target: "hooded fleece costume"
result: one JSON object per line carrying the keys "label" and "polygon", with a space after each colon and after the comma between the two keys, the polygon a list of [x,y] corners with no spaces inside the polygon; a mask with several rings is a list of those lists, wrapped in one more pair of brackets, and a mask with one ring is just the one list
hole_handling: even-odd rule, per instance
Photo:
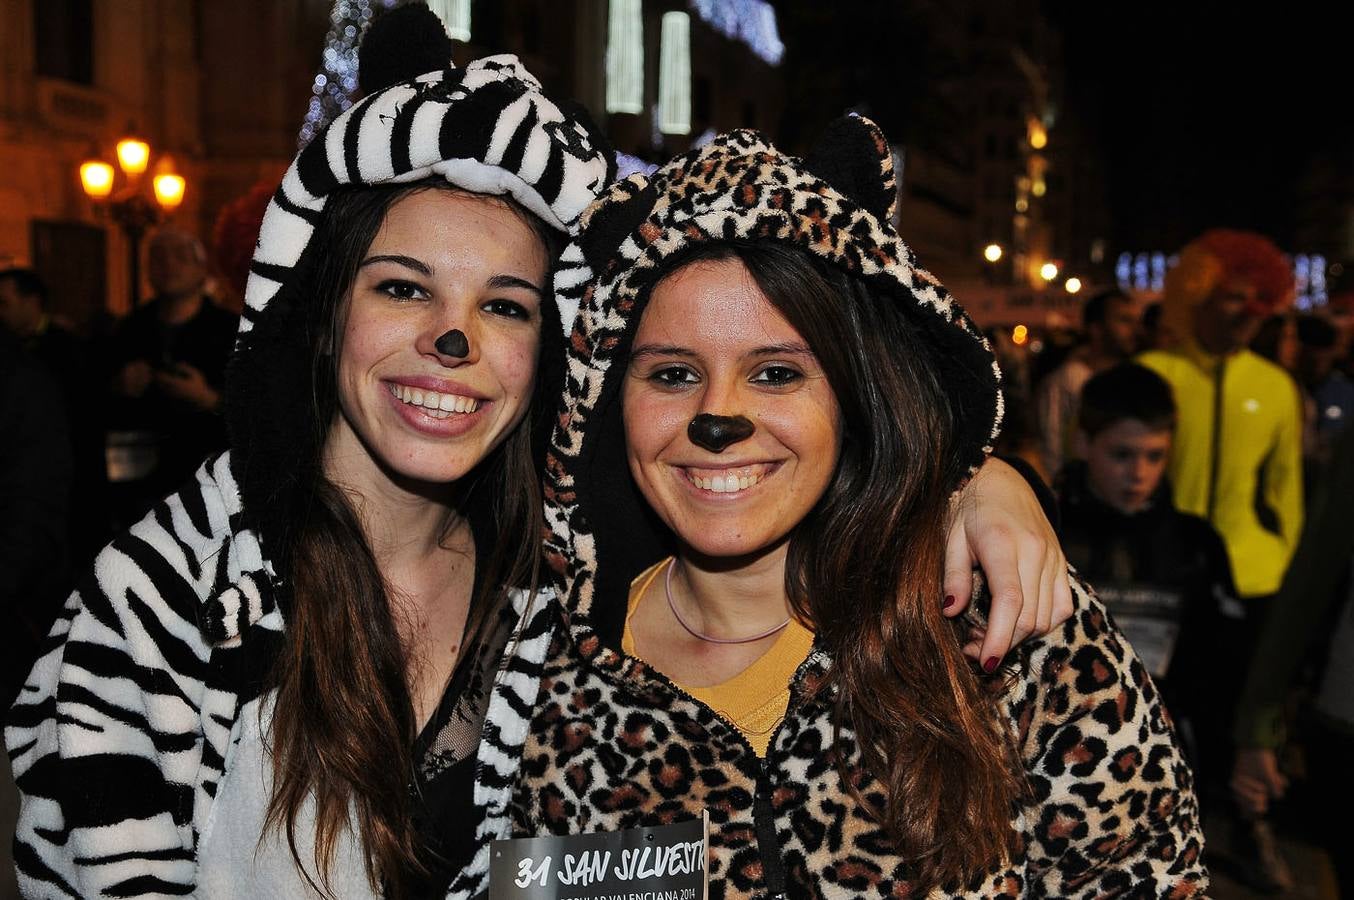
{"label": "hooded fleece costume", "polygon": [[[762,759],[732,725],[646,663],[620,650],[630,581],[672,551],[672,537],[649,515],[628,474],[619,401],[629,350],[652,287],[681,252],[709,241],[776,241],[801,249],[897,302],[927,344],[958,423],[962,449],[946,466],[953,489],[989,454],[1001,417],[1000,378],[989,347],[965,313],[901,242],[890,224],[895,196],[888,144],[872,122],[853,116],[837,122],[807,161],[784,155],[753,130],[728,133],[653,172],[620,180],[586,215],[582,234],[565,252],[555,283],[560,303],[582,305],[568,349],[566,391],[547,464],[548,557],[560,576],[561,624],[549,652],[513,798],[513,824],[517,835],[568,834],[662,824],[710,814],[710,897],[898,897],[926,890],[909,882],[910,868],[848,791],[827,752],[833,743],[832,696],[816,692],[834,662],[817,643],[791,681],[788,711]],[[1192,896],[1207,886],[1192,781],[1153,683],[1096,598],[1074,578],[1075,615],[1052,634],[1011,651],[1000,709],[1032,790],[1031,803],[1012,812],[1011,824],[1024,841],[1020,855],[972,884],[935,892],[935,896]],[[873,787],[848,726],[837,744],[864,794]]]}
{"label": "hooded fleece costume", "polygon": [[[105,548],[68,602],[9,716],[5,737],[22,799],[15,849],[20,886],[27,897],[255,896],[265,888],[245,875],[258,831],[223,843],[217,830],[231,826],[232,815],[218,815],[218,799],[268,767],[240,748],[248,730],[256,747],[264,680],[288,620],[287,533],[305,498],[299,495],[296,424],[310,421],[311,375],[301,327],[316,301],[308,292],[312,239],[330,193],[347,185],[372,185],[442,177],[465,190],[509,196],[553,227],[567,233],[614,174],[614,164],[585,115],[551,102],[514,56],[499,56],[425,75],[371,94],[340,116],[297,156],[266,211],[252,267],[226,401],[232,449],[204,463],[191,484],[156,505],[145,518]],[[535,697],[536,677],[548,634],[541,599],[532,622],[516,622],[515,658],[490,672],[488,711],[478,744],[474,834],[494,837],[505,830],[504,808],[522,731],[519,709]],[[360,847],[340,847],[334,882],[343,896],[369,896]],[[229,868],[218,869],[213,884],[201,884],[204,844],[238,861],[241,879],[231,884]],[[460,872],[448,897],[477,894],[488,866],[485,852]],[[521,618],[530,598],[518,591],[504,617]]]}

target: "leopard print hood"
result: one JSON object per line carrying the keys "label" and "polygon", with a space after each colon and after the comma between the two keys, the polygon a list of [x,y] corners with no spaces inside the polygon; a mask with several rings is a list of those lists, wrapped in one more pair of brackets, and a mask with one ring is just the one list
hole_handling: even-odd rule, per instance
{"label": "leopard print hood", "polygon": [[633,487],[625,457],[618,395],[630,346],[652,286],[682,253],[709,241],[774,241],[791,245],[836,266],[877,293],[895,298],[921,333],[947,392],[960,433],[960,455],[951,468],[954,488],[990,454],[1002,420],[1001,375],[987,341],[961,307],[917,259],[892,226],[896,195],[890,148],[882,132],[868,119],[852,115],[834,122],[806,160],[784,154],[756,131],[734,130],[646,175],[633,175],[618,182],[583,214],[581,234],[565,249],[554,283],[563,321],[578,309],[566,354],[566,387],[547,460],[546,503],[549,529],[547,556],[563,584],[563,599],[577,626],[587,620],[600,633],[614,639],[622,626],[623,608],[592,609],[592,597],[623,598],[630,579],[668,553],[668,535]]}

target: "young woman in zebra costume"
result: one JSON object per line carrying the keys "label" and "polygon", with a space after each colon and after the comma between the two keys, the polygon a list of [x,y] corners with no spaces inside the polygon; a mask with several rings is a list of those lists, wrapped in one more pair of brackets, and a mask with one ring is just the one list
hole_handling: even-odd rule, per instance
{"label": "young woman in zebra costume", "polygon": [[[205,462],[194,480],[106,548],[69,600],[9,719],[6,741],[23,798],[15,857],[25,895],[46,897],[261,896],[473,896],[486,884],[488,838],[506,836],[508,798],[555,613],[551,593],[537,591],[541,498],[532,445],[546,436],[534,412],[553,412],[563,349],[548,284],[555,234],[568,234],[615,171],[585,113],[551,102],[514,57],[500,55],[377,91],[343,114],[296,158],[264,218],[229,383],[230,451]],[[1061,571],[1061,558],[1024,486],[999,470],[988,476],[984,521],[970,510],[954,531],[952,594],[967,599],[968,544],[978,544],[1010,589],[999,597],[983,653],[999,652],[1071,602],[1040,571]]]}

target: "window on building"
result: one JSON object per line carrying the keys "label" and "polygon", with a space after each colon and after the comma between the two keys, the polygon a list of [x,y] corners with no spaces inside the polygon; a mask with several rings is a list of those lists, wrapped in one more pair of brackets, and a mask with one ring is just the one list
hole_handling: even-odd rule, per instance
{"label": "window on building", "polygon": [[687,135],[691,132],[690,20],[686,12],[671,11],[663,14],[661,24],[658,123],[663,134]]}
{"label": "window on building", "polygon": [[608,113],[641,114],[644,110],[643,96],[644,92],[643,73],[644,68],[643,17],[641,0],[609,0],[608,39],[606,54],[606,108]]}
{"label": "window on building", "polygon": [[32,0],[36,70],[38,76],[56,78],[87,85],[93,83],[93,51],[92,0]]}
{"label": "window on building", "polygon": [[443,23],[449,37],[455,40],[466,41],[471,40],[471,25],[472,17],[471,0],[428,0],[427,4]]}

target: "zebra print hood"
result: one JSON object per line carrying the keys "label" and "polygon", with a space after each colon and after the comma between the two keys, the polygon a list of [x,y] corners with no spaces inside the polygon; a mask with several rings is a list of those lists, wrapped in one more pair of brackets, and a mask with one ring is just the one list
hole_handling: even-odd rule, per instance
{"label": "zebra print hood", "polygon": [[266,210],[249,276],[235,352],[229,370],[226,415],[230,433],[232,469],[241,489],[246,525],[258,535],[271,566],[271,582],[286,571],[286,524],[296,519],[300,446],[297,425],[309,421],[313,385],[304,327],[317,299],[308,292],[313,239],[330,195],[346,187],[404,183],[436,176],[470,192],[509,196],[555,229],[571,236],[583,211],[615,175],[613,155],[583,107],[552,101],[514,55],[499,55],[476,60],[462,69],[449,67],[373,92],[330,123],[294,160]]}

